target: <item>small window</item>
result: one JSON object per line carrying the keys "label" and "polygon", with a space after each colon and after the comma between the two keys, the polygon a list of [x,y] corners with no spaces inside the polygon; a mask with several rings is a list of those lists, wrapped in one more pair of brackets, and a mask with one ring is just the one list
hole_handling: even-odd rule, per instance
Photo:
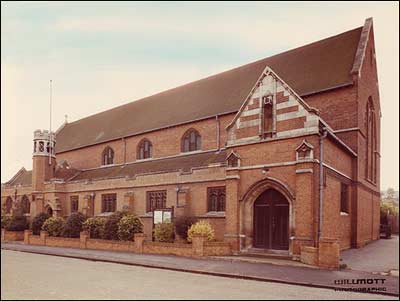
{"label": "small window", "polygon": [[163,190],[159,191],[153,191],[147,192],[147,212],[151,212],[155,210],[156,209],[165,209],[166,207],[166,201],[167,195],[166,190]]}
{"label": "small window", "polygon": [[264,138],[271,137],[273,136],[273,95],[267,95],[262,97],[263,103],[263,134]]}
{"label": "small window", "polygon": [[5,204],[5,212],[6,214],[10,214],[11,213],[12,205],[13,202],[11,197],[7,197]]}
{"label": "small window", "polygon": [[21,203],[21,207],[23,215],[24,214],[29,214],[30,212],[30,203],[29,199],[25,194],[22,198]]}
{"label": "small window", "polygon": [[228,167],[238,167],[238,159],[235,155],[231,155],[228,159]]}
{"label": "small window", "polygon": [[303,141],[296,149],[296,160],[299,161],[304,160],[313,159],[313,146],[305,140],[303,140]]}
{"label": "small window", "polygon": [[225,211],[225,202],[226,196],[225,187],[209,187],[208,190],[208,211]]}
{"label": "small window", "polygon": [[71,202],[71,213],[78,212],[79,204],[79,197],[77,196],[71,196],[70,200]]}
{"label": "small window", "polygon": [[115,212],[116,210],[116,201],[117,197],[115,193],[113,194],[103,194],[102,197],[102,212]]}
{"label": "small window", "polygon": [[152,145],[150,141],[146,139],[145,139],[141,141],[139,145],[138,150],[137,158],[140,159],[147,159],[152,157]]}
{"label": "small window", "polygon": [[199,133],[196,130],[192,129],[190,130],[188,130],[184,135],[182,139],[182,152],[187,152],[199,150],[201,149],[201,137]]}
{"label": "small window", "polygon": [[114,154],[114,152],[112,148],[110,147],[106,147],[103,152],[102,155],[102,164],[105,165],[113,164]]}
{"label": "small window", "polygon": [[348,189],[348,185],[343,183],[341,183],[341,193],[340,202],[341,200],[340,207],[340,211],[342,212],[349,213],[349,204]]}

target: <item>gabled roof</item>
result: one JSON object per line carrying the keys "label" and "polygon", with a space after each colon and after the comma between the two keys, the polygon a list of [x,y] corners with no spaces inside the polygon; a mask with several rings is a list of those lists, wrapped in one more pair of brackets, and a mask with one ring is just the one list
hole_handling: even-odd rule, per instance
{"label": "gabled roof", "polygon": [[184,123],[224,114],[237,112],[262,71],[268,65],[289,85],[301,96],[352,84],[351,72],[362,28],[360,27],[332,37],[276,55],[197,81],[172,89],[93,115],[65,125],[60,131],[57,136],[56,152],[58,153],[82,147]]}
{"label": "gabled roof", "polygon": [[4,184],[7,184],[5,185],[16,186],[18,185],[27,186],[32,184],[32,170],[28,171],[23,167],[13,176],[14,177]]}

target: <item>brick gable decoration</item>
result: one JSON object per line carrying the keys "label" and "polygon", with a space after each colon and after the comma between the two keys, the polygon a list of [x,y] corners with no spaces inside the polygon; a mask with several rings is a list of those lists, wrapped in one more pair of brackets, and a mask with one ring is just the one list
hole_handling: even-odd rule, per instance
{"label": "brick gable decoration", "polygon": [[227,144],[230,145],[261,141],[266,138],[280,138],[289,137],[307,134],[318,133],[319,118],[317,110],[307,105],[271,68],[267,66],[256,83],[233,120],[227,127],[228,133],[228,139]]}

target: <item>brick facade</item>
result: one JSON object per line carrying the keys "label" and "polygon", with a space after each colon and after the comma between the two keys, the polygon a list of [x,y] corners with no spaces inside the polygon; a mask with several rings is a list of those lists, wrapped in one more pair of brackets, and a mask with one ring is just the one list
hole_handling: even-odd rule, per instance
{"label": "brick facade", "polygon": [[[166,207],[174,207],[176,216],[186,215],[208,220],[214,226],[217,240],[229,242],[234,250],[245,252],[253,249],[255,238],[255,203],[265,191],[274,190],[286,199],[288,209],[287,230],[283,222],[282,230],[288,237],[288,253],[298,258],[303,248],[305,260],[317,260],[328,265],[338,248],[343,249],[360,246],[379,237],[379,183],[380,112],[376,65],[374,57],[373,29],[366,23],[363,29],[364,36],[365,52],[359,72],[352,75],[353,83],[348,85],[300,97],[274,70],[267,66],[237,112],[223,114],[161,129],[57,153],[57,171],[52,170],[46,161],[47,157],[33,157],[32,182],[24,186],[2,185],[2,205],[9,195],[17,202],[24,195],[28,195],[31,202],[31,217],[50,207],[55,215],[66,217],[71,213],[71,197],[78,197],[78,211],[90,216],[102,215],[102,194],[116,193],[116,210],[127,209],[141,217],[145,225],[144,233],[151,237],[151,212],[146,212],[147,192],[161,190],[166,191]],[[375,183],[365,179],[366,149],[365,119],[367,99],[372,97],[377,117],[377,179]],[[181,163],[201,153],[235,155],[239,159],[236,166],[228,166],[226,160],[213,161],[207,160],[193,167],[183,168]],[[225,212],[208,212],[207,188],[224,186],[226,190]],[[182,137],[190,129],[195,129],[201,136],[201,149],[191,153],[182,153]],[[169,168],[161,170],[153,169],[115,177],[107,173],[118,169],[133,168],[142,162],[152,162]],[[137,154],[138,145],[144,137],[152,143],[152,159],[138,161]],[[108,146],[114,150],[114,169],[102,166],[102,151]],[[67,162],[70,168],[76,171],[61,179],[56,179],[62,162]],[[341,212],[342,186],[347,184],[348,212]],[[265,106],[269,100],[272,107],[272,120],[265,120]],[[319,181],[321,163],[321,140],[323,153],[322,167],[323,183]],[[320,183],[322,188],[322,220],[320,220]],[[271,122],[271,132],[265,133],[265,122]],[[322,131],[328,132],[326,138],[322,138]],[[322,242],[322,249],[318,251],[318,242]],[[172,169],[168,162],[177,162]],[[157,248],[153,245],[145,248]]]}

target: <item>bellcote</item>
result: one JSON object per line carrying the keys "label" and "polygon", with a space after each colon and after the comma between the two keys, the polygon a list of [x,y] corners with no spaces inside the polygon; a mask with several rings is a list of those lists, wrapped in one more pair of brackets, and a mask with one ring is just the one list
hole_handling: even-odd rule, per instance
{"label": "bellcote", "polygon": [[34,144],[33,152],[33,156],[47,156],[52,155],[50,156],[55,157],[55,150],[56,136],[54,132],[51,132],[51,133],[47,130],[37,130],[35,131],[34,132],[34,136],[33,140]]}

